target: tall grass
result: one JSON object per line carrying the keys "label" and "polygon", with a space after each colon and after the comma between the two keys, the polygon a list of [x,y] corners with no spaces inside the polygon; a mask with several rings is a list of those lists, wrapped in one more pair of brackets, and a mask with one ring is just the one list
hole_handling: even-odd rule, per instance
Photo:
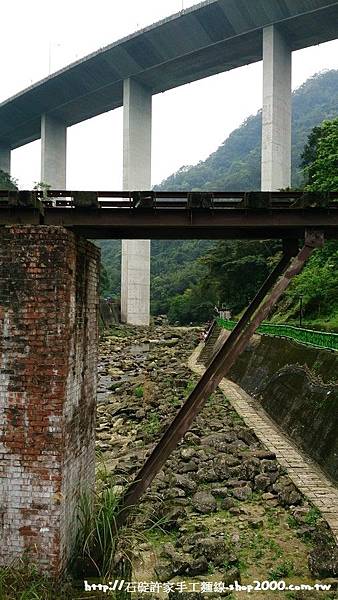
{"label": "tall grass", "polygon": [[2,567],[0,570],[0,600],[65,600],[70,598],[70,583],[63,583],[58,586],[59,589],[56,591],[55,581],[39,572],[36,566],[23,559],[16,561],[11,567]]}
{"label": "tall grass", "polygon": [[116,526],[120,509],[120,495],[112,474],[107,468],[102,456],[98,456],[97,481],[97,490],[91,494],[86,493],[81,495],[78,507],[77,519],[78,521],[75,558],[72,570],[79,575],[95,576],[104,579],[123,577],[127,580],[131,578],[131,569],[132,561],[136,554],[138,545],[144,541],[144,537],[133,524],[135,510],[131,510],[130,518],[125,526],[116,533]]}
{"label": "tall grass", "polygon": [[76,546],[77,548],[78,569],[83,561],[83,569],[85,573],[99,576],[104,578],[113,573],[115,565],[115,556],[117,548],[118,540],[115,530],[118,506],[118,499],[112,488],[107,488],[99,493],[95,493],[93,497],[87,494],[83,494],[80,499],[78,510],[78,533]]}
{"label": "tall grass", "polygon": [[[46,575],[41,574],[37,567],[25,560],[20,561],[11,567],[0,569],[0,600],[70,600],[70,598],[83,598],[83,593],[77,588],[83,579],[98,578],[102,580],[120,579],[131,580],[133,558],[139,555],[139,545],[147,540],[145,534],[139,531],[139,527],[135,522],[135,515],[142,519],[145,510],[145,520],[143,524],[146,532],[159,527],[163,519],[152,518],[148,511],[139,506],[133,508],[127,523],[117,534],[115,527],[119,512],[119,488],[115,484],[112,474],[107,468],[101,456],[98,456],[97,481],[97,488],[96,492],[82,494],[78,505],[76,526],[78,531],[73,561],[71,567],[73,578],[79,582],[74,588],[75,581],[57,582]],[[105,594],[105,598],[130,598],[130,593],[121,591],[110,595]],[[102,597],[97,591],[91,597]]]}

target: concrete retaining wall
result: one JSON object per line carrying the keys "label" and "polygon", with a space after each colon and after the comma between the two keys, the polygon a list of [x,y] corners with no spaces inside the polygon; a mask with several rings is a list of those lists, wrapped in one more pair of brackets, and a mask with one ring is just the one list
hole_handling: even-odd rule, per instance
{"label": "concrete retaining wall", "polygon": [[290,340],[255,335],[248,348],[237,361],[230,373],[230,378],[237,383],[246,391],[260,401],[267,412],[295,442],[313,458],[334,481],[338,481],[338,386],[337,382],[338,362],[338,354],[330,351],[303,346]]}

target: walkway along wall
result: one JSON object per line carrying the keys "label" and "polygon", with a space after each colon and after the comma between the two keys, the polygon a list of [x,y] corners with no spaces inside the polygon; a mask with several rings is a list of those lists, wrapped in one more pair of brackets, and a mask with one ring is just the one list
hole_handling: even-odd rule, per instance
{"label": "walkway along wall", "polygon": [[0,564],[7,564],[27,553],[41,568],[57,574],[63,570],[73,549],[76,530],[74,512],[80,493],[93,487],[95,478],[95,424],[99,251],[95,246],[61,227],[43,226],[13,226],[0,228],[0,540]]}

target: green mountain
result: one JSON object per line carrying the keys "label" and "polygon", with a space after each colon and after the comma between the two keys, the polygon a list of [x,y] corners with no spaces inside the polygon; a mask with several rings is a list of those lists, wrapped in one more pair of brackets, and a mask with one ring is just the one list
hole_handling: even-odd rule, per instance
{"label": "green mountain", "polygon": [[[260,110],[256,115],[249,117],[240,127],[233,131],[220,147],[205,160],[194,166],[183,166],[154,189],[173,191],[198,189],[205,190],[244,191],[260,188],[261,132],[262,114]],[[316,75],[306,81],[303,85],[293,92],[292,99],[292,185],[298,186],[302,179],[299,166],[300,162],[300,157],[310,131],[325,119],[331,119],[338,115],[338,70],[331,70]]]}
{"label": "green mountain", "polygon": [[[153,189],[160,190],[219,190],[230,191],[260,189],[261,123],[261,110],[255,115],[249,117],[240,127],[233,131],[218,149],[205,160],[194,166],[184,166]],[[174,297],[188,289],[204,276],[207,266],[197,261],[199,257],[206,255],[215,242],[202,240],[159,241],[152,241],[152,289],[151,293],[153,314],[168,313]],[[311,130],[325,119],[332,119],[338,115],[338,70],[331,70],[316,75],[308,80],[292,94],[292,182],[294,186],[302,185],[302,177],[300,166],[302,152]],[[119,294],[121,247],[120,242],[106,240],[98,243],[102,250],[102,257],[105,273],[103,290],[107,294]]]}

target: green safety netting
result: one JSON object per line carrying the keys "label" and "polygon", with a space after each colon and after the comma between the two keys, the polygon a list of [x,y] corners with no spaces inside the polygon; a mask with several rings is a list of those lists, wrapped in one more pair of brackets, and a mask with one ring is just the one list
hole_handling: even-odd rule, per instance
{"label": "green safety netting", "polygon": [[[306,329],[284,324],[279,324],[263,323],[257,330],[258,333],[272,336],[288,338],[292,339],[300,343],[320,348],[325,348],[333,350],[338,350],[338,333],[330,333]],[[232,330],[238,322],[230,320],[224,320],[219,318],[217,321],[220,326],[228,330]]]}

